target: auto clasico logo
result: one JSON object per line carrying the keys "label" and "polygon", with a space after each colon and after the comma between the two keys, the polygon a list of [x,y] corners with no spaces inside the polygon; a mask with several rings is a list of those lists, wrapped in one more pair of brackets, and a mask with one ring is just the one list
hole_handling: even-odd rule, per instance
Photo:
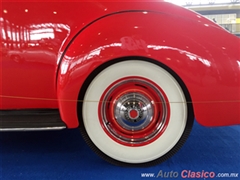
{"label": "auto clasico logo", "polygon": [[[187,170],[183,170],[180,175],[181,175],[181,177],[185,179],[186,178],[213,178],[215,177],[215,173],[213,172],[203,171],[205,170],[194,172],[196,171]],[[175,171],[165,172],[162,170],[161,169],[158,173],[157,178],[175,178],[179,177],[179,173]]]}
{"label": "auto clasico logo", "polygon": [[185,179],[205,179],[222,178],[239,178],[239,173],[229,173],[231,172],[225,173],[216,173],[212,171],[207,171],[203,170],[199,171],[186,170],[182,170],[180,173],[176,171],[166,171],[160,170],[157,174],[156,176],[156,173],[141,173],[141,177],[144,178],[170,178],[168,179],[175,178],[180,178],[178,177]]}
{"label": "auto clasico logo", "polygon": [[141,177],[150,178],[176,178],[180,177],[184,179],[188,179],[203,178],[205,179],[210,178],[215,178],[216,176],[215,172],[211,171],[211,172],[203,170],[201,171],[200,171],[182,170],[181,173],[180,173],[176,171],[166,171],[160,170],[157,174],[157,175],[154,173],[141,173]]}

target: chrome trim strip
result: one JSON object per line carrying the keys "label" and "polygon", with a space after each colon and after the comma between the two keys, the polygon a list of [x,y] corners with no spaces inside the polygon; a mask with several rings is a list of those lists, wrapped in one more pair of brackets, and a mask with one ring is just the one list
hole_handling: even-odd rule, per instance
{"label": "chrome trim strip", "polygon": [[0,132],[17,131],[42,131],[57,130],[61,130],[66,128],[65,126],[61,126],[59,127],[49,127],[35,128],[0,128]]}

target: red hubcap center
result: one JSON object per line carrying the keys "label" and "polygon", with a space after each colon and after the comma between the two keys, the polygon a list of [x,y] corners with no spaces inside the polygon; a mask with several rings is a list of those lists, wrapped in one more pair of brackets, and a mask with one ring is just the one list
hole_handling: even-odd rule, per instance
{"label": "red hubcap center", "polygon": [[134,109],[132,109],[132,111],[131,109],[129,113],[130,117],[130,118],[134,119],[138,117],[138,111]]}

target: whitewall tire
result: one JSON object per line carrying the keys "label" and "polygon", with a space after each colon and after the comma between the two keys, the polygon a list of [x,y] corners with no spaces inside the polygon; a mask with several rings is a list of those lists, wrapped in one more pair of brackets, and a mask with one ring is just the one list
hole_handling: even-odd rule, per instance
{"label": "whitewall tire", "polygon": [[193,121],[193,115],[191,104],[187,104],[186,93],[180,84],[173,75],[164,68],[154,63],[142,60],[125,60],[108,65],[102,69],[98,70],[95,76],[89,79],[84,90],[83,103],[80,104],[79,109],[81,115],[80,128],[85,140],[96,153],[106,160],[116,165],[137,166],[147,166],[156,164],[165,160],[171,156],[182,146],[190,132]]}

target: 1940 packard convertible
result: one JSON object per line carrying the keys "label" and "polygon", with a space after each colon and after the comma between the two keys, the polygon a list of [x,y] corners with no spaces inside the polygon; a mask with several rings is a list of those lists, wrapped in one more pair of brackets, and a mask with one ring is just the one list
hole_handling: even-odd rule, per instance
{"label": "1940 packard convertible", "polygon": [[57,2],[49,0],[38,1],[22,0],[17,1],[3,0],[1,10],[0,21],[1,25],[0,94],[0,131],[47,130],[69,128],[79,128],[88,145],[100,156],[107,161],[117,165],[136,166],[145,166],[154,165],[163,161],[170,157],[183,145],[190,133],[195,118],[202,125],[207,127],[234,125],[240,124],[240,39],[211,21],[193,12],[178,6],[160,0],[151,2],[135,0],[128,1],[118,0],[95,1],[75,0],[65,1],[61,0]]}

